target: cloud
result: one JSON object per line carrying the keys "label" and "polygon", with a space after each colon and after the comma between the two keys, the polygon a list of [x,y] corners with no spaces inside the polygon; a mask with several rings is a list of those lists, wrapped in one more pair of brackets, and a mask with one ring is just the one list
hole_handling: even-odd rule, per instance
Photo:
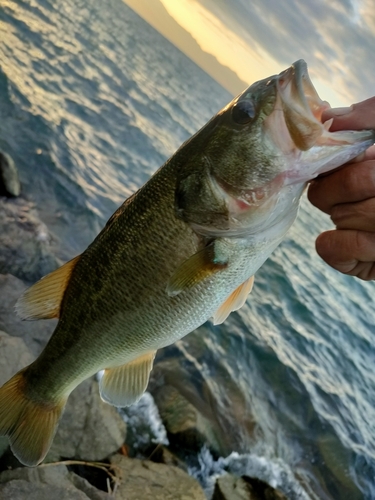
{"label": "cloud", "polygon": [[198,0],[203,6],[214,14],[235,34],[256,50],[263,50],[283,66],[287,66],[296,59],[303,58],[308,62],[312,77],[321,81],[322,85],[334,89],[345,104],[363,99],[375,94],[375,69],[374,58],[375,36],[375,15],[374,0],[323,0],[316,2],[293,0],[282,2],[278,0],[233,0],[229,2],[222,0]]}
{"label": "cloud", "polygon": [[375,8],[373,0],[363,0],[359,2],[359,10],[361,18],[371,32],[374,33],[375,31]]}

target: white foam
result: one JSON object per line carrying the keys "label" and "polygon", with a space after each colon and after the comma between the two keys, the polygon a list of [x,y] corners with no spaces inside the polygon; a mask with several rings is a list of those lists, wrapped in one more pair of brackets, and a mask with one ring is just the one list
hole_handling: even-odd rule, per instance
{"label": "white foam", "polygon": [[157,407],[151,394],[147,392],[145,392],[139,401],[129,407],[121,409],[121,414],[128,427],[136,437],[136,443],[138,447],[151,443],[169,444],[166,431],[159,414]]}
{"label": "white foam", "polygon": [[244,475],[262,480],[283,492],[289,500],[311,500],[311,498],[301,486],[296,479],[293,473],[287,464],[278,459],[270,459],[260,455],[254,454],[240,454],[236,452],[232,452],[229,456],[215,460],[207,448],[203,447],[198,456],[199,466],[194,466],[189,468],[189,474],[196,478],[202,485],[208,498],[211,498],[217,478],[228,472],[238,476]]}

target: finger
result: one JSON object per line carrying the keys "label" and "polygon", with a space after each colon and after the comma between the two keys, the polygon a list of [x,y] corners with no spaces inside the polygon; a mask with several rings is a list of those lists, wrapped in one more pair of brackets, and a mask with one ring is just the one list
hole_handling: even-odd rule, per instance
{"label": "finger", "polygon": [[[374,145],[369,148],[363,153],[363,156],[361,161],[364,161],[375,160],[375,145]],[[357,158],[354,160],[351,161],[359,161],[357,156]]]}
{"label": "finger", "polygon": [[367,161],[361,163],[349,164],[337,171],[332,172],[331,174],[320,177],[311,182],[308,191],[308,197],[311,203],[326,213],[331,214],[332,208],[338,204],[359,202],[375,196],[375,161]]}
{"label": "finger", "polygon": [[334,230],[320,234],[316,241],[316,250],[326,263],[335,269],[345,274],[352,275],[364,280],[375,280],[375,233],[350,230]]}
{"label": "finger", "polygon": [[351,229],[371,232],[375,232],[375,198],[370,198],[361,202],[340,204],[333,206],[331,212],[331,218],[338,229]]}
{"label": "finger", "polygon": [[330,131],[344,130],[345,129],[352,130],[375,129],[375,95],[374,97],[353,105],[349,108],[331,108],[324,111],[322,117],[323,122],[331,118],[335,119],[330,127]]}

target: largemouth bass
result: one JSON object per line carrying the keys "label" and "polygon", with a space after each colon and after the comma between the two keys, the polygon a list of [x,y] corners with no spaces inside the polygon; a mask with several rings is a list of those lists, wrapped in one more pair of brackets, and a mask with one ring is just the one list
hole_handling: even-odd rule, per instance
{"label": "largemouth bass", "polygon": [[374,142],[374,131],[329,132],[330,122],[321,124],[321,113],[330,105],[320,99],[309,78],[305,62],[300,60],[280,74],[255,83],[226,106],[176,152],[138,192],[133,195],[115,212],[99,235],[83,253],[32,286],[18,301],[16,308],[21,319],[60,318],[47,346],[36,361],[18,373],[0,389],[0,435],[8,435],[12,451],[23,464],[33,467],[42,461],[49,449],[61,414],[70,393],[81,381],[104,369],[99,392],[104,401],[119,407],[132,404],[140,398],[147,386],[156,351],[182,338],[211,318],[218,324],[244,303],[251,289],[254,274],[281,241],[296,218],[300,199],[307,182],[322,173],[335,168],[359,154]]}

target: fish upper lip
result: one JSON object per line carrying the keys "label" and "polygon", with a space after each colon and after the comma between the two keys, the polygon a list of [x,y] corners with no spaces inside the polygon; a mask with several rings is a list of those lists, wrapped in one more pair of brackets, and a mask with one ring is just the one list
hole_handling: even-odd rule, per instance
{"label": "fish upper lip", "polygon": [[290,67],[279,74],[276,83],[278,91],[284,104],[303,114],[313,121],[323,125],[321,119],[323,111],[331,107],[327,101],[323,101],[319,96],[309,76],[306,62],[301,59],[291,65]]}

